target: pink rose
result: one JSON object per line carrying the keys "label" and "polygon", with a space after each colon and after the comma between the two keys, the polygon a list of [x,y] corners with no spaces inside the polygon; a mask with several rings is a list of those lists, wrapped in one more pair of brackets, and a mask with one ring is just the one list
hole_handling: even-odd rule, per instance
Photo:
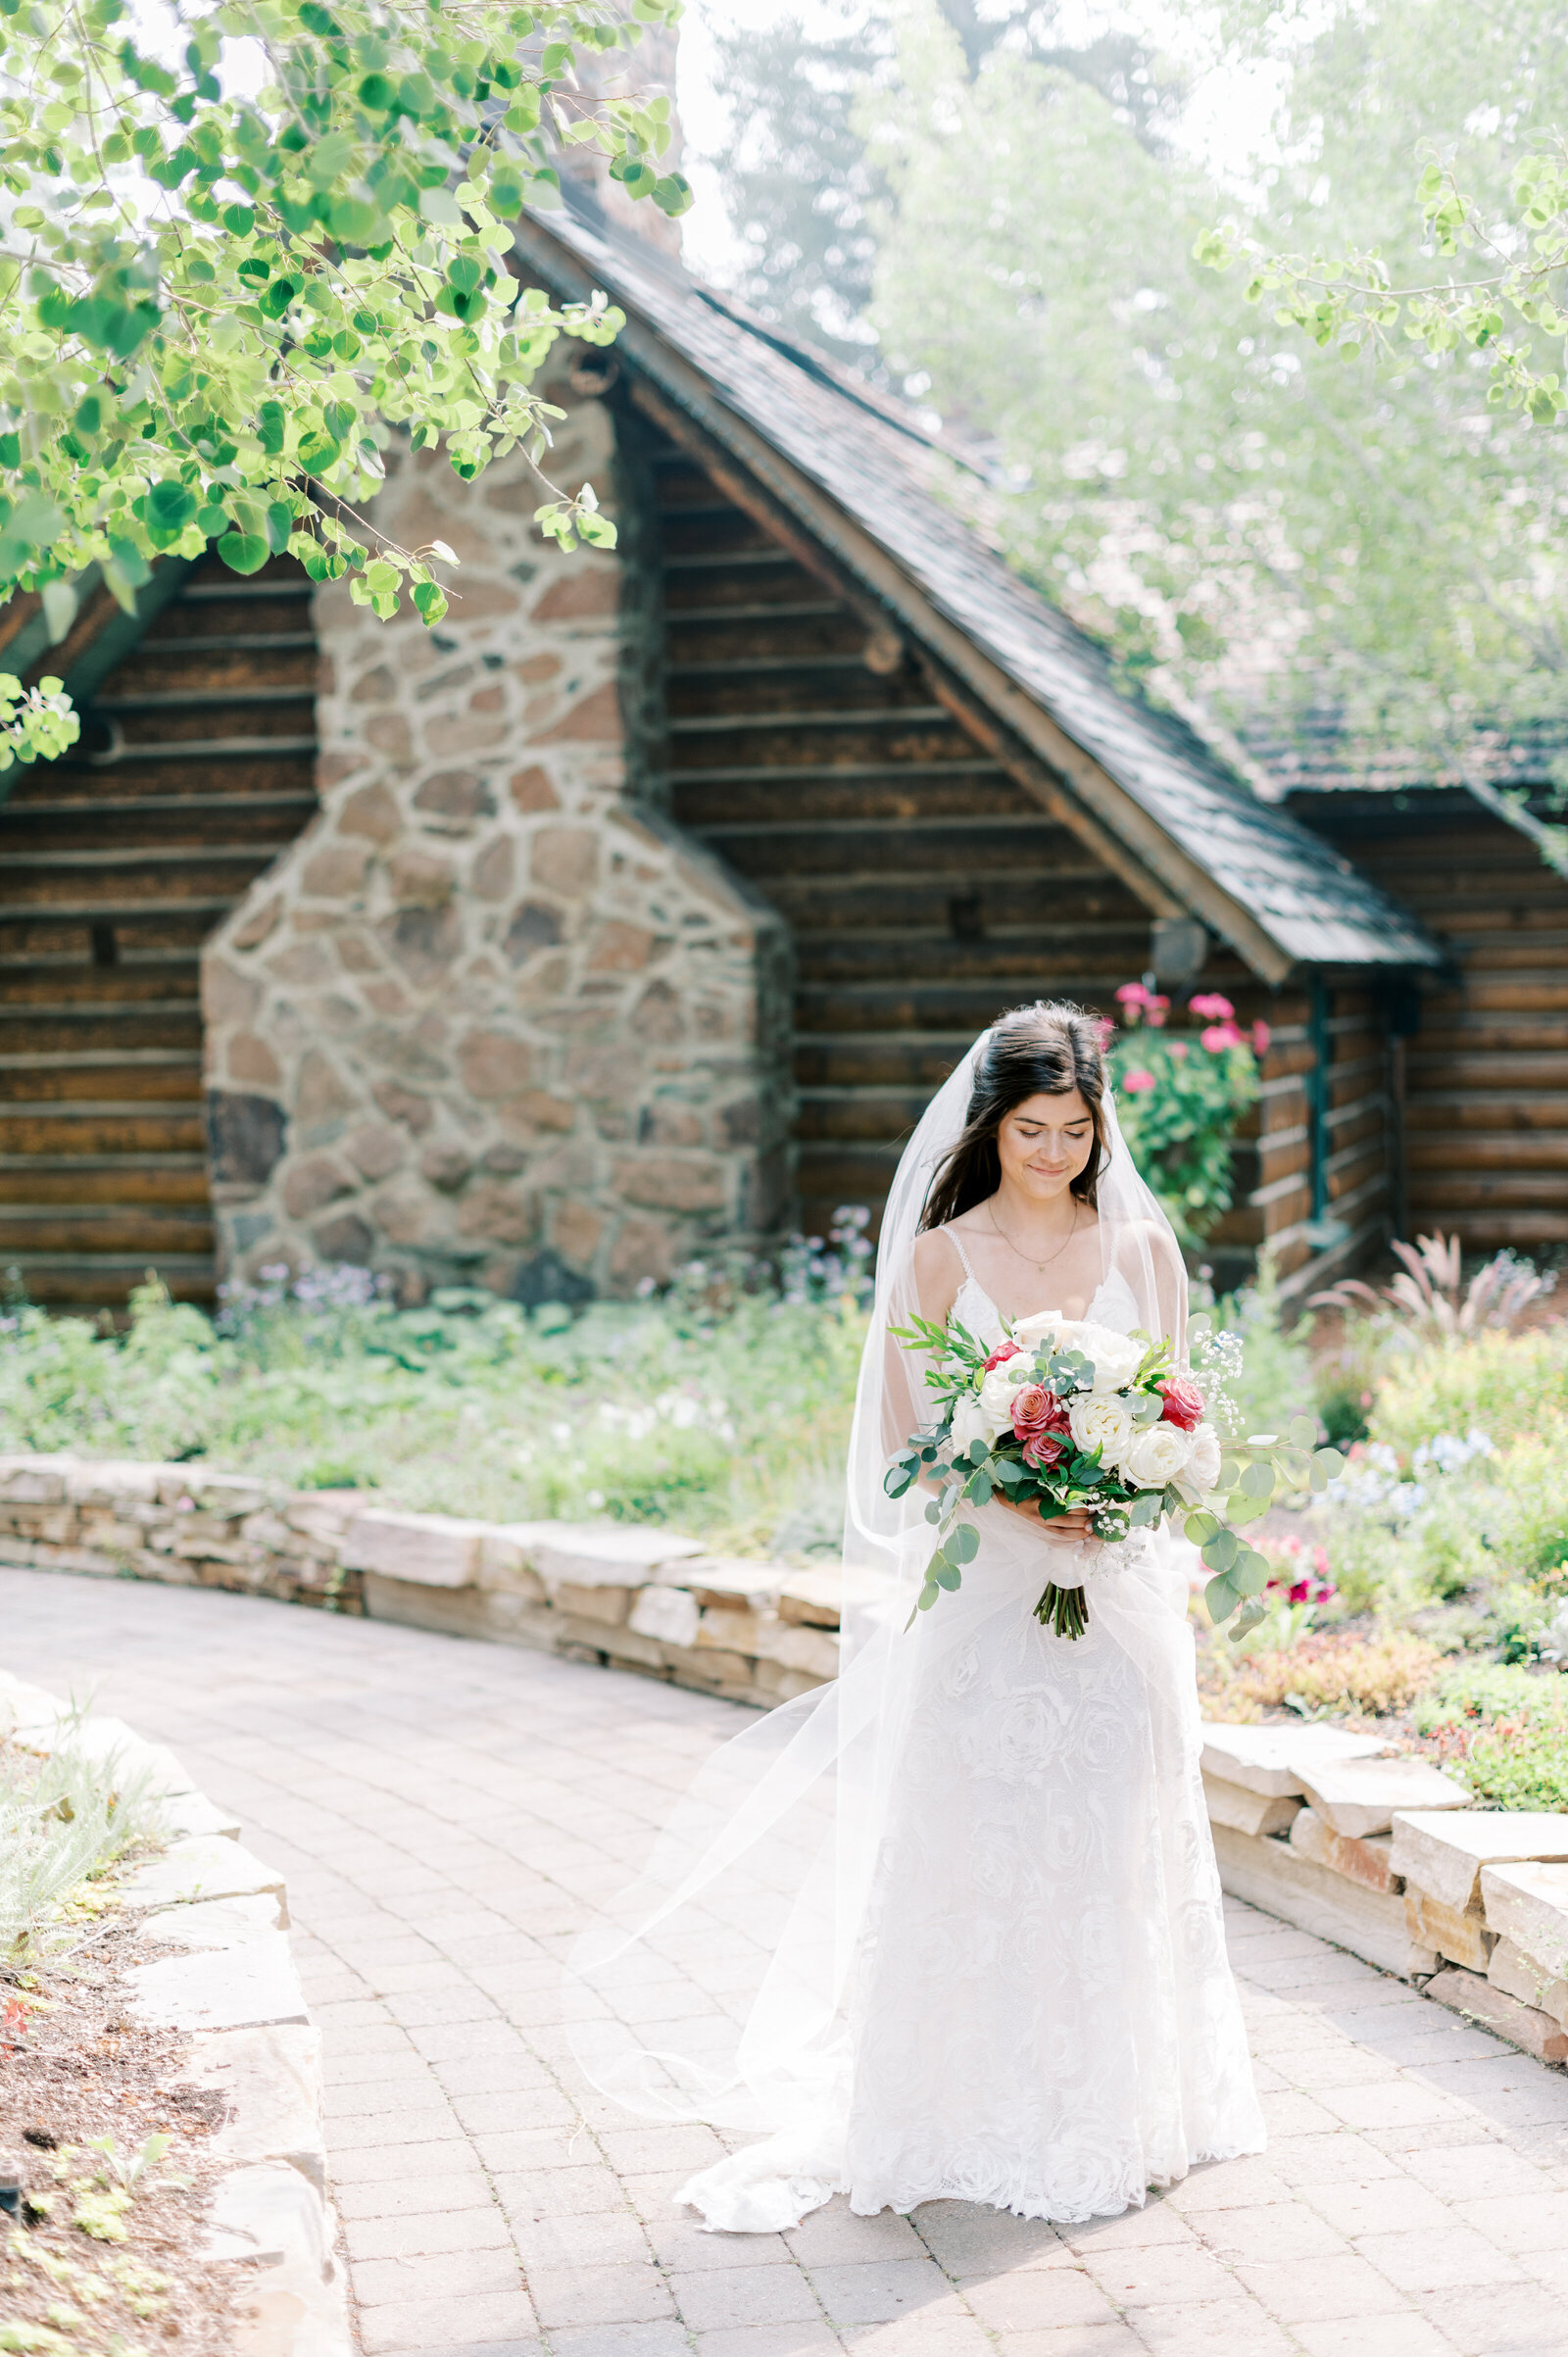
{"label": "pink rose", "polygon": [[1024,1441],[1022,1451],[1024,1462],[1033,1469],[1049,1471],[1058,1464],[1066,1452],[1066,1443],[1054,1434],[1033,1431]]}
{"label": "pink rose", "polygon": [[1138,1094],[1152,1090],[1156,1085],[1153,1074],[1142,1067],[1125,1072],[1122,1077],[1122,1089],[1129,1094]]}
{"label": "pink rose", "polygon": [[1019,1345],[1009,1340],[1003,1343],[985,1361],[983,1373],[988,1373],[1020,1353]]}
{"label": "pink rose", "polygon": [[1234,1017],[1235,1010],[1231,1002],[1218,992],[1196,995],[1189,1003],[1191,1012],[1199,1018],[1211,1021],[1228,1020]]}
{"label": "pink rose", "polygon": [[1014,1397],[1011,1406],[1011,1419],[1015,1435],[1022,1440],[1033,1434],[1059,1433],[1069,1430],[1067,1410],[1059,1399],[1044,1384],[1035,1383],[1023,1386]]}
{"label": "pink rose", "polygon": [[1213,1023],[1200,1033],[1200,1042],[1203,1048],[1212,1053],[1220,1053],[1246,1044],[1242,1035],[1233,1022]]}
{"label": "pink rose", "polygon": [[1157,1386],[1164,1402],[1161,1420],[1170,1422],[1185,1431],[1194,1431],[1202,1419],[1206,1402],[1197,1386],[1188,1377],[1176,1376],[1165,1380]]}

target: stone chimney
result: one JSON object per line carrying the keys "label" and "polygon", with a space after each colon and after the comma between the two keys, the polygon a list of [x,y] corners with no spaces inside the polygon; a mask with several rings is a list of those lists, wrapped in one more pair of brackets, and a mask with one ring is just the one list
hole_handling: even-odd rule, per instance
{"label": "stone chimney", "polygon": [[[579,49],[576,58],[576,75],[583,102],[591,105],[601,96],[668,96],[673,129],[670,145],[657,163],[662,172],[679,169],[683,145],[676,106],[677,26],[646,28],[634,50],[617,50],[605,55]],[[584,191],[611,222],[678,257],[682,239],[681,226],[648,199],[634,201],[609,172],[608,160],[591,146],[565,149],[558,165],[564,184]]]}

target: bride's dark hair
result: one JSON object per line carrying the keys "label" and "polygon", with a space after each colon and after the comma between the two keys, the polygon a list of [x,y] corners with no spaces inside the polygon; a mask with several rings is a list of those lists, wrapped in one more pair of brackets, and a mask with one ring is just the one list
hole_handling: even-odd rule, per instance
{"label": "bride's dark hair", "polygon": [[1070,1183],[1072,1195],[1095,1209],[1099,1177],[1106,1157],[1102,1107],[1103,1078],[1101,1020],[1068,1004],[1038,1002],[1006,1013],[995,1024],[977,1060],[963,1130],[936,1174],[919,1223],[923,1232],[943,1226],[995,1194],[1002,1174],[996,1136],[1003,1119],[1017,1105],[1035,1095],[1063,1095],[1077,1089],[1088,1108],[1093,1126],[1093,1146],[1084,1167]]}

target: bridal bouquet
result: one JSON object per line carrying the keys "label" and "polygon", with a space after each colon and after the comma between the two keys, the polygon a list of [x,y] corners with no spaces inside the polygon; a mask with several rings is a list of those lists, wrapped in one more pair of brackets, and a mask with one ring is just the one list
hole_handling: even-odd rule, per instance
{"label": "bridal bouquet", "polygon": [[[928,1610],[943,1590],[956,1590],[980,1544],[973,1522],[957,1520],[962,1505],[983,1505],[999,1495],[1049,1521],[1076,1509],[1087,1509],[1095,1539],[1114,1544],[1180,1511],[1211,1573],[1205,1596],[1216,1625],[1236,1614],[1235,1639],[1259,1620],[1271,1565],[1236,1529],[1266,1511],[1277,1490],[1322,1489],[1343,1462],[1335,1450],[1314,1449],[1317,1427],[1305,1416],[1294,1420],[1288,1433],[1223,1441],[1199,1381],[1175,1367],[1171,1342],[1041,1312],[1016,1322],[992,1351],[954,1318],[942,1327],[917,1317],[892,1331],[901,1345],[931,1359],[924,1381],[937,1396],[938,1419],[894,1456],[885,1479],[887,1494],[898,1499],[920,1480],[937,1486],[925,1516],[942,1533],[914,1608]],[[1083,1590],[1050,1583],[1035,1607],[1036,1618],[1065,1638],[1081,1637],[1088,1618]]]}

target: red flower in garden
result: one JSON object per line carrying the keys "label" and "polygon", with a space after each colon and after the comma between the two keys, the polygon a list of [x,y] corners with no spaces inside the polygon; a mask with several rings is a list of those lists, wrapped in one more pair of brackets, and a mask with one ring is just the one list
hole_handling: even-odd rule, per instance
{"label": "red flower in garden", "polygon": [[1161,1420],[1171,1422],[1186,1431],[1193,1431],[1202,1419],[1205,1409],[1205,1400],[1195,1383],[1183,1376],[1174,1376],[1161,1382],[1158,1387],[1164,1401]]}

